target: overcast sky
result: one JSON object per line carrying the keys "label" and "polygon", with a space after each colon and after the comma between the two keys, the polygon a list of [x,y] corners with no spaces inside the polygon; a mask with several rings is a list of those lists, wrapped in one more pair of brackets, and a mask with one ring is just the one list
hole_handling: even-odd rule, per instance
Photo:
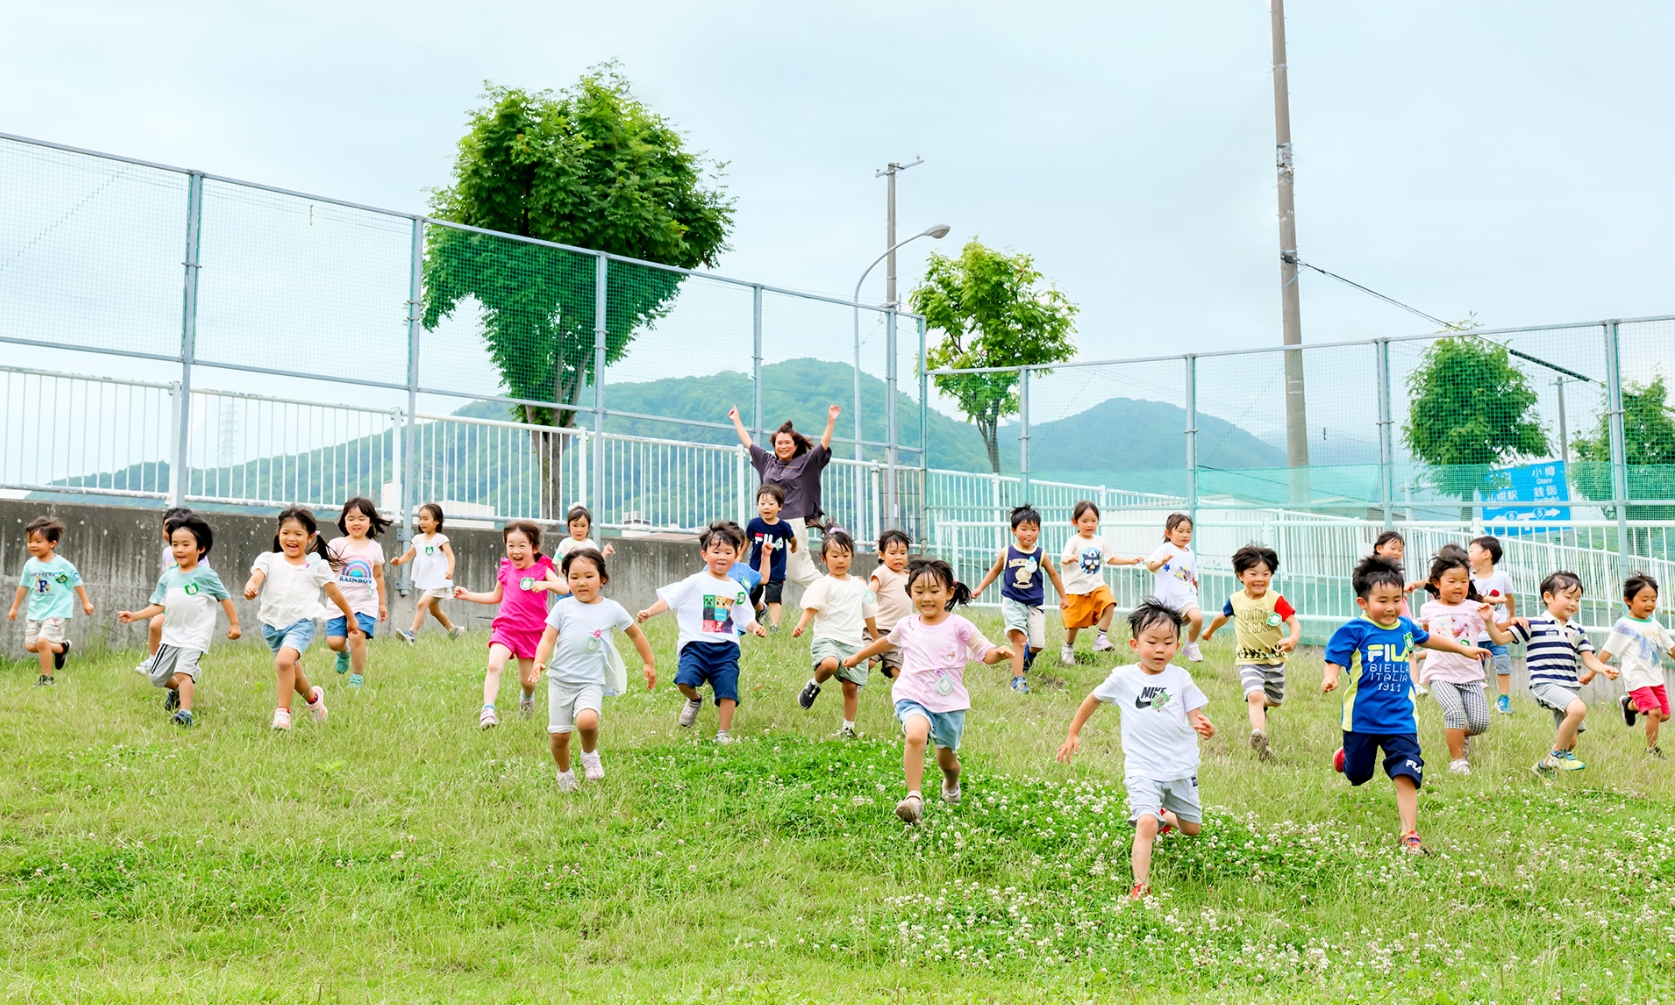
{"label": "overcast sky", "polygon": [[[947,252],[968,238],[1029,253],[1083,310],[1077,338],[1085,357],[1111,357],[1272,344],[1280,338],[1269,24],[1263,0],[1179,3],[1017,4],[331,4],[291,6],[94,3],[9,4],[0,49],[0,129],[405,210],[423,208],[426,187],[447,183],[454,144],[485,82],[561,89],[597,62],[616,58],[640,96],[721,161],[740,213],[720,272],[844,297],[883,241],[884,184],[872,172],[891,159],[926,158],[899,183],[902,231],[948,222]],[[1667,44],[1675,34],[1675,6],[1661,3],[1444,2],[1361,3],[1291,0],[1288,10],[1300,254],[1449,320],[1470,312],[1492,327],[1674,312],[1675,230],[1668,179],[1675,149]],[[1428,331],[1426,323],[1314,275],[1301,286],[1306,341]],[[903,276],[920,271],[925,240],[904,257]]]}

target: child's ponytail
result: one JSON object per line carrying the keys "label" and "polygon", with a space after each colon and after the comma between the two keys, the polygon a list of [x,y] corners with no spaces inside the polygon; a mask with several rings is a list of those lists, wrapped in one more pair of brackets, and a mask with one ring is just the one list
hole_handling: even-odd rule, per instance
{"label": "child's ponytail", "polygon": [[[295,521],[307,532],[313,543],[308,549],[326,561],[334,571],[341,570],[343,560],[335,557],[331,554],[324,539],[318,534],[318,524],[311,510],[298,504],[280,511],[275,525],[282,528],[287,521]],[[273,539],[271,552],[283,552],[277,532]]]}
{"label": "child's ponytail", "polygon": [[970,605],[972,598],[970,588],[965,584],[958,581],[951,566],[943,559],[927,557],[918,557],[910,560],[904,589],[911,595],[913,583],[923,577],[930,577],[939,582],[950,592],[951,597],[945,609],[951,611],[957,606]]}

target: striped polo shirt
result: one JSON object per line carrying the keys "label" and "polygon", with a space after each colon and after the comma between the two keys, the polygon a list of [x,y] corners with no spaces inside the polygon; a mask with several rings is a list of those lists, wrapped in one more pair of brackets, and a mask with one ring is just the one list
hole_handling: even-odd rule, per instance
{"label": "striped polo shirt", "polygon": [[1575,625],[1559,621],[1548,613],[1529,618],[1528,629],[1517,623],[1512,624],[1509,630],[1515,641],[1527,644],[1526,661],[1531,685],[1549,683],[1574,688],[1579,687],[1580,653],[1594,653],[1594,647],[1583,630]]}

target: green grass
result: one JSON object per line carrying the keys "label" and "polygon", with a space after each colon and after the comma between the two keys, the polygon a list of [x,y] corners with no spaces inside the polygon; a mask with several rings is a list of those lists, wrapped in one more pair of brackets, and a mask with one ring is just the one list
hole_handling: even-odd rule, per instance
{"label": "green grass", "polygon": [[73,661],[55,689],[33,688],[34,663],[14,660],[0,669],[0,988],[17,1001],[638,1001],[654,1002],[1479,1001],[1668,999],[1675,962],[1675,765],[1645,761],[1640,736],[1599,706],[1580,749],[1588,771],[1547,783],[1527,770],[1550,738],[1550,719],[1524,700],[1474,745],[1475,776],[1448,776],[1437,710],[1422,698],[1421,735],[1434,770],[1421,798],[1421,830],[1436,856],[1416,861],[1397,853],[1393,791],[1383,779],[1354,790],[1330,770],[1338,701],[1318,695],[1318,655],[1293,660],[1288,702],[1271,727],[1280,762],[1254,764],[1229,651],[1218,638],[1198,674],[1220,732],[1203,746],[1204,835],[1160,842],[1151,904],[1131,905],[1117,711],[1096,714],[1073,768],[1051,759],[1076,705],[1114,660],[1041,667],[1034,696],[1011,694],[1003,668],[971,667],[964,806],[931,805],[920,828],[904,828],[891,812],[902,791],[898,734],[879,678],[862,693],[861,741],[839,744],[837,688],[804,713],[794,702],[806,674],[806,640],[746,640],[739,745],[717,748],[711,705],[693,732],[677,728],[671,621],[660,618],[652,633],[664,679],[656,692],[608,700],[602,746],[609,778],[570,795],[555,791],[541,688],[536,722],[476,730],[483,638],[374,643],[367,690],[350,696],[317,646],[309,667],[330,690],[331,721],[271,733],[272,663],[256,646],[221,645],[206,662],[195,730],[173,728],[128,653]]}

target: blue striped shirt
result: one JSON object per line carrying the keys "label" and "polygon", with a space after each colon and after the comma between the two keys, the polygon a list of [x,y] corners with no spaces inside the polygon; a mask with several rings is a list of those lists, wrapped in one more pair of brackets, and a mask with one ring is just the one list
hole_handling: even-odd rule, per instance
{"label": "blue striped shirt", "polygon": [[1594,647],[1584,631],[1576,625],[1561,622],[1549,614],[1528,618],[1528,629],[1515,622],[1509,630],[1515,641],[1527,643],[1526,658],[1530,684],[1549,683],[1570,687],[1579,687],[1580,653],[1594,653]]}

